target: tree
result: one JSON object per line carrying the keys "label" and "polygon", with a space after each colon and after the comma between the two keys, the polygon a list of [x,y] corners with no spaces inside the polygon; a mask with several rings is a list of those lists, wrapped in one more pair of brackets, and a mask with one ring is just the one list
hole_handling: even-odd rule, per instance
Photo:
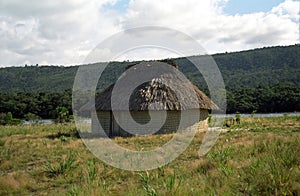
{"label": "tree", "polygon": [[4,120],[6,123],[10,123],[8,122],[12,121],[13,117],[11,112],[9,112],[4,116]]}
{"label": "tree", "polygon": [[12,113],[10,112],[6,113],[7,114],[3,113],[0,113],[0,125],[18,125],[22,123],[22,121],[18,119],[13,118]]}
{"label": "tree", "polygon": [[235,116],[236,120],[236,123],[239,125],[241,121],[241,114],[238,112],[237,111]]}
{"label": "tree", "polygon": [[41,117],[35,114],[29,112],[29,114],[28,112],[25,116],[25,120],[29,121],[30,123],[34,125],[38,124],[40,119],[41,119]]}
{"label": "tree", "polygon": [[60,106],[56,108],[57,120],[59,123],[63,123],[68,121],[69,116],[69,112],[67,108],[66,107],[62,107]]}

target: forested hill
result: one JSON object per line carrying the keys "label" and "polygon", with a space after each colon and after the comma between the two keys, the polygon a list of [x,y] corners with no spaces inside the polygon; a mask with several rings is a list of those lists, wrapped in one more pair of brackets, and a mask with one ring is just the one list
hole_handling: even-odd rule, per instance
{"label": "forested hill", "polygon": [[235,53],[227,54],[214,55],[214,58],[218,65],[221,71],[225,81],[227,88],[253,87],[262,86],[270,86],[281,83],[292,83],[296,85],[300,86],[300,44],[292,46],[286,47],[277,47],[267,48]]}
{"label": "forested hill", "polygon": [[[300,44],[283,47],[272,47],[239,52],[227,53],[212,55],[218,65],[224,79],[227,89],[235,89],[256,87],[263,86],[271,86],[284,83],[300,86]],[[78,66],[67,67],[59,66],[27,66],[25,67],[16,67],[0,68],[0,92],[12,93],[23,92],[32,92],[36,93],[43,92],[60,92],[72,88],[73,82]],[[179,69],[194,83],[201,88],[205,88],[205,84],[201,77],[195,71],[195,67],[189,66],[189,62],[184,58],[178,58],[174,59],[179,66]],[[122,73],[129,62],[111,62],[103,75],[105,79],[105,83],[100,86],[101,90],[109,84],[113,82]],[[201,56],[191,57],[194,58],[201,58]],[[99,63],[99,66],[103,66],[104,64]]]}
{"label": "forested hill", "polygon": [[[239,52],[212,55],[218,65],[225,81],[227,97],[227,113],[244,112],[242,113],[260,112],[264,113],[271,112],[289,112],[300,111],[300,44],[291,46],[265,48]],[[32,113],[43,118],[57,118],[57,108],[66,108],[72,115],[72,88],[74,79],[78,66],[69,67],[57,66],[27,66],[25,67],[20,67],[0,68],[0,121],[1,119],[1,114],[9,113],[18,118],[23,118],[27,115]],[[98,84],[98,90],[101,91],[116,80],[128,65],[132,64],[132,62],[111,62],[105,69]],[[202,90],[209,95],[206,84],[201,75],[193,65],[185,58],[172,59],[177,62],[179,68],[185,75],[189,79]],[[204,56],[192,56],[193,60],[198,60]],[[97,66],[105,66],[105,63],[98,63]]]}

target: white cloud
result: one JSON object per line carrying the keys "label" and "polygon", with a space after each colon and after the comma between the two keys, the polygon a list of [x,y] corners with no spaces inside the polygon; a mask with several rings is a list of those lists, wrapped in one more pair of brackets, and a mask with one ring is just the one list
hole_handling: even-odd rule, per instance
{"label": "white cloud", "polygon": [[119,26],[115,24],[119,17],[107,11],[101,10],[101,6],[107,3],[114,3],[114,1],[106,0],[101,1],[93,0],[88,1],[84,0],[50,1],[40,1],[36,0],[30,1],[4,0],[0,2],[0,53],[7,55],[0,59],[0,66],[17,65],[42,63],[51,64],[66,64],[81,63],[88,52],[92,50],[98,43],[108,36],[120,30]]}
{"label": "white cloud", "polygon": [[[131,0],[126,11],[119,13],[115,10],[104,9],[104,5],[109,4],[114,5],[118,0],[66,0],[62,1],[56,0],[46,1],[34,0],[30,1],[12,0],[1,0],[0,5],[0,66],[31,64],[80,64],[89,52],[101,41],[117,32],[128,28],[151,25],[169,27],[183,32],[195,38],[209,53],[240,50],[273,45],[286,45],[299,43],[299,1],[287,0],[267,12],[263,12],[240,15],[229,15],[223,12],[223,8],[228,0],[187,0],[183,1],[165,0]],[[152,55],[148,54],[148,57],[163,54],[153,50]],[[130,55],[124,55],[124,58],[130,58]],[[139,55],[135,51],[133,55]],[[144,51],[141,56],[145,55]]]}
{"label": "white cloud", "polygon": [[245,49],[273,45],[283,45],[294,44],[299,41],[299,19],[299,5],[298,1],[287,0],[266,13],[261,12],[257,13],[230,16],[223,12],[223,6],[226,5],[227,0],[214,0],[200,1],[194,0],[178,1],[166,0],[152,1],[142,0],[136,1],[132,0],[129,5],[128,12],[123,22],[123,27],[128,28],[136,26],[151,25],[157,25],[170,27],[184,32],[196,39],[201,44],[207,49],[209,53],[241,50]]}
{"label": "white cloud", "polygon": [[271,12],[282,17],[291,19],[295,21],[296,22],[298,21],[299,23],[300,11],[300,4],[299,0],[297,1],[290,0],[286,0],[286,1],[280,4],[272,9]]}
{"label": "white cloud", "polygon": [[140,48],[127,51],[126,53],[121,55],[116,58],[117,61],[124,61],[129,59],[138,60],[145,60],[162,59],[174,57],[180,57],[180,55],[172,51],[169,51],[165,49],[161,48],[145,47],[147,48]]}

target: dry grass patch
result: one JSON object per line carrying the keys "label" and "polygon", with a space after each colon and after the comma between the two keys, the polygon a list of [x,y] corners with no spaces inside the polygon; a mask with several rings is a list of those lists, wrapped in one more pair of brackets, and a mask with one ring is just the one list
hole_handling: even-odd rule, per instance
{"label": "dry grass patch", "polygon": [[[242,124],[233,128],[230,132],[222,133],[214,146],[206,156],[198,157],[198,151],[205,133],[197,133],[189,147],[177,158],[167,165],[157,169],[145,172],[134,172],[121,170],[110,166],[97,159],[76,136],[74,125],[68,125],[0,127],[0,182],[0,195],[44,195],[48,194],[53,195],[156,195],[230,195],[234,194],[243,195],[300,195],[300,159],[298,155],[300,150],[300,133],[296,131],[299,125],[299,118],[287,117],[285,118],[250,118],[242,119]],[[134,150],[148,150],[162,145],[171,139],[174,135],[152,135],[154,136],[123,138],[114,138],[113,141],[127,148]]]}

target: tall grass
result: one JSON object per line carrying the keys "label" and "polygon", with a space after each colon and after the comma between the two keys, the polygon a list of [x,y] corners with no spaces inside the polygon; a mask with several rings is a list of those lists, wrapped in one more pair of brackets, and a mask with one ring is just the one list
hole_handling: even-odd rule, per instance
{"label": "tall grass", "polygon": [[74,166],[75,158],[73,156],[69,155],[68,156],[66,159],[62,160],[61,160],[57,163],[50,164],[52,163],[48,162],[44,165],[45,169],[45,171],[48,175],[52,177],[55,176],[62,174],[66,174],[67,172],[71,171],[71,170]]}
{"label": "tall grass", "polygon": [[[76,135],[76,128],[72,125],[62,125],[10,126],[0,127],[0,195],[43,195],[47,194],[54,195],[188,195],[300,195],[300,131],[300,119],[293,117],[267,118],[257,118],[242,118],[240,125],[236,125],[229,128],[229,132],[221,134],[216,144],[206,156],[198,157],[198,151],[205,133],[197,133],[187,150],[172,162],[160,168],[143,172],[134,172],[121,170],[110,166],[96,158]],[[147,137],[115,138],[114,141],[125,148],[129,148],[135,150],[150,149],[156,146],[160,146],[172,138],[172,135],[156,135]]]}
{"label": "tall grass", "polygon": [[241,179],[237,183],[239,191],[248,194],[264,194],[281,195],[295,195],[299,194],[300,188],[299,169],[300,162],[299,153],[298,153],[300,149],[299,144],[300,140],[297,138],[290,141],[286,142],[281,139],[277,139],[274,141],[260,141],[251,149],[253,152],[250,165],[240,170],[239,175]]}
{"label": "tall grass", "polygon": [[151,178],[149,172],[146,171],[145,174],[141,173],[137,174],[140,176],[140,180],[141,184],[147,195],[152,196],[156,196],[157,194],[156,190],[150,185]]}
{"label": "tall grass", "polygon": [[96,160],[92,159],[88,161],[87,166],[88,175],[87,176],[87,182],[90,184],[94,181],[97,175],[98,171],[97,167],[96,166],[95,161]]}

